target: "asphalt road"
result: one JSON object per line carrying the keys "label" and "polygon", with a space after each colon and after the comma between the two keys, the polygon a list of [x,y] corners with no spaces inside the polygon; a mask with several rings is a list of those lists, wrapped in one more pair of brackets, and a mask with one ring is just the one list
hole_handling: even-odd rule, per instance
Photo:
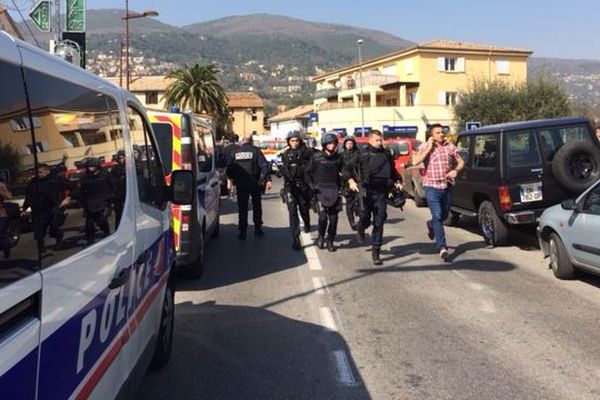
{"label": "asphalt road", "polygon": [[381,267],[372,266],[367,247],[358,247],[344,217],[340,216],[340,249],[334,253],[316,250],[305,235],[306,248],[301,252],[292,251],[286,211],[274,191],[264,199],[266,238],[256,239],[250,234],[246,242],[237,241],[235,205],[224,201],[221,236],[209,245],[205,275],[198,281],[178,280],[175,340],[171,363],[161,371],[148,373],[139,392],[139,399],[541,399],[600,399],[600,319],[600,279],[587,275],[569,282],[555,280],[530,233],[516,235],[514,246],[495,249],[486,248],[472,221],[463,221],[459,227],[448,229],[452,263],[441,264],[433,244],[427,238],[424,226],[428,211],[409,204],[404,211],[390,209],[383,255],[386,263]]}

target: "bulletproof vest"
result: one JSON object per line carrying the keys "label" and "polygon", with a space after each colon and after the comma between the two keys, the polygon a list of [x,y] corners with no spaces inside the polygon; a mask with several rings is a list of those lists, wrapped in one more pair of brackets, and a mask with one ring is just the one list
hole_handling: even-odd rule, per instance
{"label": "bulletproof vest", "polygon": [[236,149],[234,153],[234,163],[240,167],[245,173],[250,176],[255,176],[259,174],[256,167],[257,163],[256,156],[256,152],[253,146],[244,144]]}
{"label": "bulletproof vest", "polygon": [[329,185],[334,185],[339,186],[340,180],[340,172],[341,160],[339,154],[335,153],[333,155],[327,156],[324,152],[320,152],[314,157],[315,171],[314,180],[316,184]]}
{"label": "bulletproof vest", "polygon": [[295,150],[290,149],[286,153],[283,161],[291,176],[295,179],[302,179],[302,167],[301,163],[302,163],[303,150],[299,148]]}
{"label": "bulletproof vest", "polygon": [[363,184],[368,185],[386,186],[390,181],[392,173],[389,159],[385,150],[377,151],[368,147],[361,153],[361,177]]}

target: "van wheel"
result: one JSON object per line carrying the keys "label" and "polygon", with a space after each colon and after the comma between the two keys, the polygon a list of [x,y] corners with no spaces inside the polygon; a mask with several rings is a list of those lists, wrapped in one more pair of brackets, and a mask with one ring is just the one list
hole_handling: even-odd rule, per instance
{"label": "van wheel", "polygon": [[156,346],[150,366],[153,369],[158,369],[166,365],[169,361],[172,350],[174,325],[174,315],[175,311],[174,306],[174,296],[175,292],[174,287],[174,280],[169,277],[167,285],[165,289],[165,293],[162,307],[159,331]]}
{"label": "van wheel", "polygon": [[487,244],[493,246],[498,246],[505,245],[508,241],[508,228],[505,222],[500,219],[490,201],[485,201],[480,205],[478,217],[480,229]]}
{"label": "van wheel", "polygon": [[452,227],[456,226],[457,225],[459,221],[461,216],[458,212],[450,211],[448,218],[443,222],[445,226]]}
{"label": "van wheel", "polygon": [[199,233],[198,243],[199,247],[197,257],[194,261],[187,265],[181,268],[182,272],[185,277],[193,279],[197,279],[201,277],[204,269],[205,238],[204,240],[205,232],[204,227]]}
{"label": "van wheel", "polygon": [[563,280],[573,279],[575,273],[575,269],[569,258],[564,244],[558,235],[554,233],[551,233],[549,241],[550,266],[556,278]]}

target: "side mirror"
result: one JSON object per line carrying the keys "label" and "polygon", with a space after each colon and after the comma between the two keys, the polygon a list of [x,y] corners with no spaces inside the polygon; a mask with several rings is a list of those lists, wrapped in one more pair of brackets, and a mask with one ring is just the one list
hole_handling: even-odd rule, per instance
{"label": "side mirror", "polygon": [[402,156],[407,156],[411,153],[410,152],[409,150],[402,150],[404,151],[400,151],[399,155]]}
{"label": "side mirror", "polygon": [[192,171],[186,170],[177,170],[172,172],[170,190],[170,201],[177,205],[190,205],[193,203],[195,186],[194,177]]}
{"label": "side mirror", "polygon": [[561,201],[561,206],[564,210],[571,211],[577,211],[578,208],[577,203],[574,199],[569,199],[562,202]]}

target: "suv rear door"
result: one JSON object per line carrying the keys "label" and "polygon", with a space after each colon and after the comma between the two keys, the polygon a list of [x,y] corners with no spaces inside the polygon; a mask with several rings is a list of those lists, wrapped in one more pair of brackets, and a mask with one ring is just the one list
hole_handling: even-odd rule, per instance
{"label": "suv rear door", "polygon": [[457,151],[459,155],[465,163],[464,169],[458,175],[453,192],[452,204],[460,208],[469,210],[473,208],[472,203],[473,192],[471,186],[472,186],[470,180],[472,171],[471,164],[471,151],[472,135],[462,135],[457,138],[456,145]]}
{"label": "suv rear door", "polygon": [[514,131],[509,131],[504,133],[504,162],[505,168],[504,175],[509,189],[512,202],[512,209],[516,211],[527,209],[535,209],[547,207],[549,201],[552,197],[544,179],[545,177],[544,169],[535,130]]}

